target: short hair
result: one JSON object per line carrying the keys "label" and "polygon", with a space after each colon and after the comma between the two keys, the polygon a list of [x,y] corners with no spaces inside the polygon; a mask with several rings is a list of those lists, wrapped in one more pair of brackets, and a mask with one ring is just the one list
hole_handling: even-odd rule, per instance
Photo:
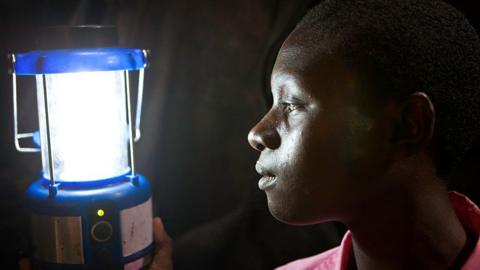
{"label": "short hair", "polygon": [[347,61],[361,65],[368,63],[372,66],[373,74],[369,81],[375,97],[403,97],[417,91],[423,91],[432,99],[436,112],[436,119],[434,135],[430,151],[440,177],[447,177],[460,162],[463,156],[469,149],[479,133],[480,109],[480,40],[475,30],[461,13],[451,6],[441,1],[430,0],[326,0],[316,6],[299,22],[293,33],[301,33],[308,43],[317,48],[324,47],[321,43],[333,44],[334,48],[340,48],[346,53]]}

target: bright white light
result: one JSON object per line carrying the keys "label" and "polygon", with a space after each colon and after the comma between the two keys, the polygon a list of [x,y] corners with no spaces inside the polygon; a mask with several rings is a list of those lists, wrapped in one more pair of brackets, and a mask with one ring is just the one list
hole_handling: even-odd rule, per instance
{"label": "bright white light", "polygon": [[[53,165],[55,180],[74,181],[83,181],[103,179],[122,175],[128,171],[128,129],[126,121],[126,110],[123,71],[106,71],[100,72],[65,73],[45,75],[48,97],[51,141],[53,157]],[[46,127],[44,107],[43,86],[41,75],[37,75],[37,93],[39,109],[39,117],[42,148],[42,159],[44,174],[46,178],[50,179]]]}

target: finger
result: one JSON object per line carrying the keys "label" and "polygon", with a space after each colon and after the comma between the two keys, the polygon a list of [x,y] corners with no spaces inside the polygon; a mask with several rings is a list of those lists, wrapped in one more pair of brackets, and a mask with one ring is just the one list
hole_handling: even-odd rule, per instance
{"label": "finger", "polygon": [[152,270],[173,270],[172,259],[172,251],[171,240],[165,230],[162,222],[160,218],[156,217],[153,221],[154,234],[154,238],[156,246],[154,253],[153,261],[149,269]]}
{"label": "finger", "polygon": [[153,219],[154,239],[154,240],[157,246],[168,245],[170,244],[170,238],[166,232],[162,221],[160,218],[161,217],[156,217]]}

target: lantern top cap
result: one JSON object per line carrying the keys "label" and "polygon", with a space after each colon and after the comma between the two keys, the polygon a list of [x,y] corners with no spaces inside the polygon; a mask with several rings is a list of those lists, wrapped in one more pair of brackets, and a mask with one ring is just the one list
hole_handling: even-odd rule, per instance
{"label": "lantern top cap", "polygon": [[129,70],[138,70],[146,67],[147,61],[147,50],[131,48],[80,48],[78,49],[46,50],[40,50],[24,53],[14,54],[13,62],[14,72],[18,75],[27,75],[50,74],[81,72],[104,71]]}

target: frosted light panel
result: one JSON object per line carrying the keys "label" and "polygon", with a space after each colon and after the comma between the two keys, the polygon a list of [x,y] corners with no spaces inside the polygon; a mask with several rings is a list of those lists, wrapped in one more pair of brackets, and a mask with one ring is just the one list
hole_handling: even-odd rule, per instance
{"label": "frosted light panel", "polygon": [[[128,129],[126,121],[126,110],[123,71],[103,71],[101,72],[91,72],[52,74],[45,75],[47,90],[54,175],[55,180],[66,181],[86,181],[110,178],[124,174],[129,171],[128,162]],[[36,76],[43,169],[45,178],[50,179],[47,138],[43,89],[42,75]]]}

